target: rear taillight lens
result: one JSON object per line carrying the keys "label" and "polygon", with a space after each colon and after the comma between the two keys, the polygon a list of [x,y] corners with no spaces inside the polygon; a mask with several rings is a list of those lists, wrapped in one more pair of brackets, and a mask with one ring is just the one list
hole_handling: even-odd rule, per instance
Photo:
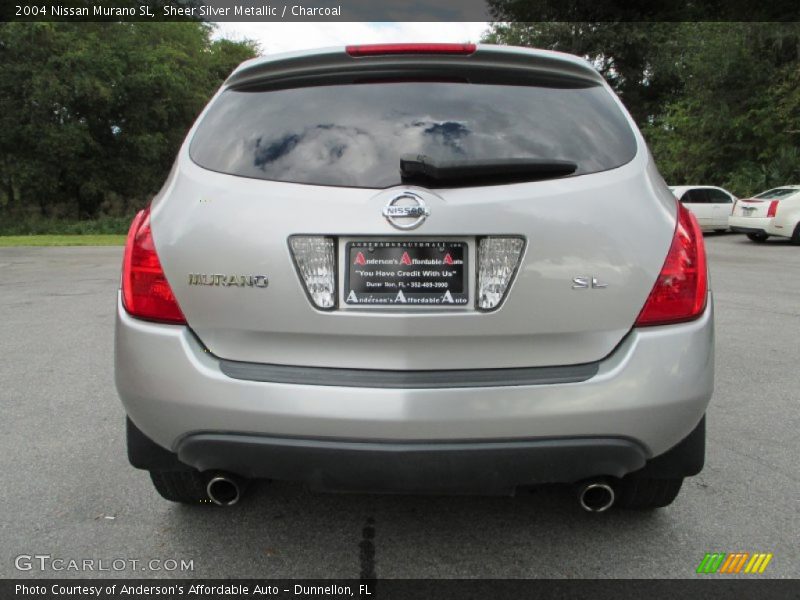
{"label": "rear taillight lens", "polygon": [[517,270],[524,245],[524,241],[520,238],[514,237],[486,237],[479,240],[478,249],[477,306],[483,310],[493,310],[500,305]]}
{"label": "rear taillight lens", "polygon": [[638,327],[669,324],[692,320],[699,317],[705,309],[707,293],[707,268],[703,237],[696,219],[684,206],[678,204],[678,219],[672,242],[665,262],[650,294],[636,322]]}
{"label": "rear taillight lens", "polygon": [[407,43],[405,44],[384,44],[350,45],[346,47],[346,51],[350,56],[355,57],[387,55],[414,54],[435,54],[468,55],[474,53],[477,45],[469,43]]}
{"label": "rear taillight lens", "polygon": [[320,236],[291,236],[290,245],[297,269],[309,297],[316,306],[321,309],[333,309],[336,305],[336,264],[335,243],[333,238]]}
{"label": "rear taillight lens", "polygon": [[775,217],[777,212],[778,204],[779,206],[779,201],[775,200],[773,200],[770,204],[768,210],[767,217]]}
{"label": "rear taillight lens", "polygon": [[185,324],[185,319],[163,271],[155,248],[150,225],[150,211],[147,207],[136,215],[128,233],[123,262],[122,285],[122,296],[125,309],[133,316],[148,320],[168,323]]}

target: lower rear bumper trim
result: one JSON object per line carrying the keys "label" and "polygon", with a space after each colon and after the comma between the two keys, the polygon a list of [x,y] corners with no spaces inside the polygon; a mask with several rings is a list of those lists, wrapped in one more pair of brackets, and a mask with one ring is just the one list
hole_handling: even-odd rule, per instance
{"label": "lower rear bumper trim", "polygon": [[225,470],[245,477],[304,482],[314,489],[348,491],[432,492],[498,494],[512,494],[517,486],[545,483],[570,483],[601,475],[620,477],[644,467],[646,460],[646,452],[636,441],[620,438],[587,438],[445,443],[350,442],[283,438],[239,434],[199,433],[184,438],[176,450],[180,461],[202,471]]}

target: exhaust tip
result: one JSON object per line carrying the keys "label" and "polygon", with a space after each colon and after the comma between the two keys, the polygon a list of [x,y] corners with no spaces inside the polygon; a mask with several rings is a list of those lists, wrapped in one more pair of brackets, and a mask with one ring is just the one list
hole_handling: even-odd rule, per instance
{"label": "exhaust tip", "polygon": [[239,501],[241,494],[241,490],[239,485],[235,480],[223,475],[218,475],[211,478],[207,484],[206,491],[209,498],[213,503],[219,506],[231,506],[235,504]]}
{"label": "exhaust tip", "polygon": [[615,494],[613,488],[608,484],[604,482],[593,482],[581,486],[578,496],[581,507],[588,512],[593,512],[597,513],[606,511],[614,504],[615,498]]}

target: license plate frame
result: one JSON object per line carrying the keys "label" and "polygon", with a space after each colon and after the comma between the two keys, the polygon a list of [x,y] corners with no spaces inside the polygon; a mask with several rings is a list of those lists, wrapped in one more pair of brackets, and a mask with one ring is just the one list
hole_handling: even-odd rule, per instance
{"label": "license plate frame", "polygon": [[344,277],[342,293],[343,304],[349,308],[365,307],[404,308],[464,308],[468,306],[470,295],[469,246],[466,240],[438,239],[365,239],[348,240],[344,245],[343,260]]}

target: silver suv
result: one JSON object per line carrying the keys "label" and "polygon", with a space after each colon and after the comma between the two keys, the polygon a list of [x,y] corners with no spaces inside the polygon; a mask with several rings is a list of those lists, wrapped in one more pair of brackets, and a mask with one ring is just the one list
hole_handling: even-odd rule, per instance
{"label": "silver suv", "polygon": [[670,194],[629,114],[599,74],[580,58],[558,53],[468,44],[349,46],[246,61],[228,78],[191,129],[163,189],[135,219],[128,236],[116,317],[116,385],[126,411],[129,460],[149,473],[158,492],[170,501],[234,504],[250,479],[294,480],[328,490],[512,494],[518,487],[556,482],[577,484],[581,506],[595,512],[618,506],[642,508],[664,507],[675,499],[684,478],[702,470],[705,446],[704,415],[713,390],[713,318],[703,241],[696,221]]}

